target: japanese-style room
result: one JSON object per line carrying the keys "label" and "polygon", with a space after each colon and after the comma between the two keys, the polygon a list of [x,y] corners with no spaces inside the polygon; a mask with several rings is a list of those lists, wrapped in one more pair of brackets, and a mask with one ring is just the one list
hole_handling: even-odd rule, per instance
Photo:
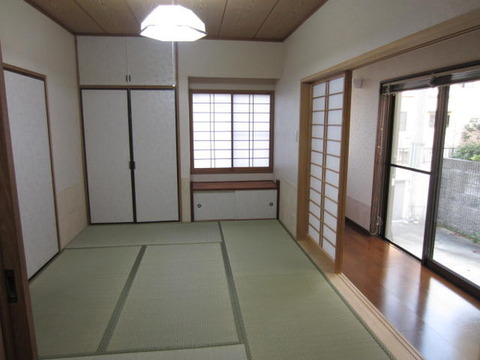
{"label": "japanese-style room", "polygon": [[469,0],[0,0],[0,360],[315,360],[319,359],[480,360],[480,1]]}

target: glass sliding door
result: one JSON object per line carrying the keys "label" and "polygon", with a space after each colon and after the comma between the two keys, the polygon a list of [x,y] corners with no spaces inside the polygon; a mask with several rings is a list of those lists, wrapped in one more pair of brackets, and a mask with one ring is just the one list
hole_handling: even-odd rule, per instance
{"label": "glass sliding door", "polygon": [[421,260],[424,265],[434,270],[474,296],[480,299],[480,62],[476,64],[461,68],[434,71],[425,75],[382,83],[382,123],[378,145],[379,151],[377,162],[380,166],[381,174],[375,184],[381,184],[378,199],[384,199],[379,203],[374,226],[380,226],[380,231],[384,238]]}
{"label": "glass sliding door", "polygon": [[436,215],[433,254],[433,260],[476,285],[480,287],[480,102],[480,81],[449,85],[448,111],[443,143],[441,149],[442,159],[439,173],[440,183],[438,194],[438,206]]}
{"label": "glass sliding door", "polygon": [[429,89],[406,91],[396,94],[395,101],[389,173],[387,213],[385,228],[385,237],[392,242],[420,259],[423,251],[426,214],[430,179],[435,117],[437,105],[438,89]]}

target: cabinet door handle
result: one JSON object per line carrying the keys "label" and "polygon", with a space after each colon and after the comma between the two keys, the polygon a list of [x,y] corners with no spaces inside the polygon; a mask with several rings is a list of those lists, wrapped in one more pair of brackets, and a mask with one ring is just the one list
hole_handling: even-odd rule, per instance
{"label": "cabinet door handle", "polygon": [[128,75],[126,75],[125,78],[126,78],[126,82],[128,82]]}
{"label": "cabinet door handle", "polygon": [[274,205],[273,201],[272,203],[271,201],[269,204],[270,207],[273,207]]}
{"label": "cabinet door handle", "polygon": [[131,82],[131,75],[128,75],[128,81]]}
{"label": "cabinet door handle", "polygon": [[196,208],[201,208],[203,206],[200,204],[195,205],[198,207]]}

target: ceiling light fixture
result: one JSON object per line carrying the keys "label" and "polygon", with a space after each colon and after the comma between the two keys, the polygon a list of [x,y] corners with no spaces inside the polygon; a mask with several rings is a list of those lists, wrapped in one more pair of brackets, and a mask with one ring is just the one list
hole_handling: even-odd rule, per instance
{"label": "ceiling light fixture", "polygon": [[141,35],[150,38],[162,41],[194,41],[206,36],[205,26],[201,19],[190,10],[180,5],[159,5],[145,18],[141,25]]}

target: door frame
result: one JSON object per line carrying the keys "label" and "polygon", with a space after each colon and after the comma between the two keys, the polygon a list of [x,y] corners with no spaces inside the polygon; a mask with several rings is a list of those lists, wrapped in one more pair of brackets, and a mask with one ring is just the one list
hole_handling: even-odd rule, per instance
{"label": "door frame", "polygon": [[[0,159],[3,165],[0,169],[0,268],[1,272],[0,279],[0,322],[5,358],[9,360],[20,359],[31,360],[38,359],[27,274],[22,234],[17,190],[16,186],[13,159],[12,145],[10,135],[4,76],[4,68],[0,45]],[[13,292],[7,297],[8,288]]]}

